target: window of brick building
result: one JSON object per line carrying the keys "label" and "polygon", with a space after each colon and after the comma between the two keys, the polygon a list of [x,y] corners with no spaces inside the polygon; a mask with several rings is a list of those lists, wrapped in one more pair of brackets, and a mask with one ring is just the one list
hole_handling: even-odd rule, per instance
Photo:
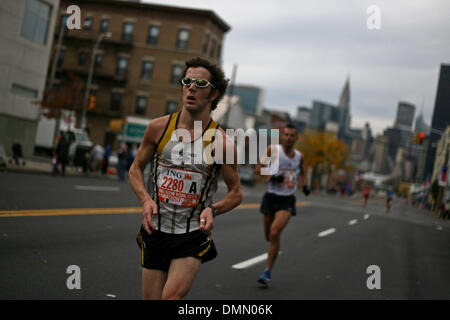
{"label": "window of brick building", "polygon": [[172,67],[171,80],[171,84],[179,84],[179,79],[181,75],[183,70],[183,66],[181,65],[173,65]]}
{"label": "window of brick building", "polygon": [[135,113],[138,115],[145,115],[147,106],[147,96],[137,96],[136,104],[136,108]]}
{"label": "window of brick building", "polygon": [[115,111],[120,111],[121,107],[122,97],[122,93],[117,92],[113,92],[111,93],[110,110]]}
{"label": "window of brick building", "polygon": [[119,57],[117,61],[116,72],[116,76],[123,77],[121,76],[125,76],[127,70],[128,62],[128,58],[124,57]]}
{"label": "window of brick building", "polygon": [[93,22],[93,18],[91,17],[87,17],[84,21],[84,30],[87,31],[92,31]]}
{"label": "window of brick building", "polygon": [[168,102],[167,100],[166,110],[166,114],[169,114],[173,113],[177,111],[177,102],[173,100],[169,100]]}
{"label": "window of brick building", "polygon": [[157,25],[152,25],[149,27],[148,38],[148,44],[157,44],[160,32],[160,27]]}
{"label": "window of brick building", "polygon": [[187,49],[188,45],[189,38],[190,32],[188,29],[180,29],[178,33],[178,36],[176,46],[179,49]]}
{"label": "window of brick building", "polygon": [[87,58],[88,54],[87,51],[83,50],[81,51],[79,51],[78,62],[78,66],[85,66],[87,62]]}
{"label": "window of brick building", "polygon": [[122,39],[124,41],[128,41],[126,42],[132,41],[134,29],[134,23],[132,22],[126,22],[123,24]]}
{"label": "window of brick building", "polygon": [[141,79],[144,80],[150,80],[152,76],[153,69],[154,63],[153,61],[144,61],[142,62]]}
{"label": "window of brick building", "polygon": [[96,68],[97,68],[101,66],[103,59],[103,53],[98,53],[95,55],[94,66]]}
{"label": "window of brick building", "polygon": [[102,19],[101,21],[100,28],[100,32],[106,32],[108,31],[109,23],[109,19]]}
{"label": "window of brick building", "polygon": [[207,53],[209,41],[209,34],[205,34],[204,39],[203,37],[202,51],[205,55]]}

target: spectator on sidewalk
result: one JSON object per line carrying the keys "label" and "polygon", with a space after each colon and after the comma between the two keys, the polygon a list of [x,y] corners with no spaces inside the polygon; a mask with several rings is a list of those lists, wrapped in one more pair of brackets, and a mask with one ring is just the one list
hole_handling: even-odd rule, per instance
{"label": "spectator on sidewalk", "polygon": [[125,181],[125,175],[127,164],[127,151],[128,149],[126,144],[124,143],[122,143],[119,148],[118,153],[117,151],[118,157],[118,165],[117,169],[118,173],[119,181]]}
{"label": "spectator on sidewalk", "polygon": [[441,208],[441,212],[439,217],[445,220],[449,218],[450,218],[450,199],[448,199],[442,203]]}
{"label": "spectator on sidewalk", "polygon": [[95,144],[91,151],[90,155],[91,171],[95,173],[100,172],[105,152],[104,148],[100,145],[99,144]]}
{"label": "spectator on sidewalk", "polygon": [[102,163],[102,174],[107,174],[107,170],[109,165],[109,158],[111,154],[111,146],[110,144],[106,144],[105,148],[104,155]]}
{"label": "spectator on sidewalk", "polygon": [[26,164],[24,159],[23,157],[22,144],[16,142],[12,144],[13,158],[14,160],[16,165],[20,165],[19,159],[21,158],[22,160],[22,165],[24,165]]}
{"label": "spectator on sidewalk", "polygon": [[128,172],[135,158],[137,152],[137,148],[136,144],[132,144],[131,147],[127,153],[127,162],[126,169]]}
{"label": "spectator on sidewalk", "polygon": [[65,134],[61,131],[57,139],[58,139],[57,145],[55,153],[56,157],[56,163],[54,159],[53,161],[54,163],[53,170],[52,174],[54,175],[59,174],[59,167],[61,167],[61,176],[65,177],[65,169],[67,165],[68,161],[69,149],[71,142],[69,136]]}

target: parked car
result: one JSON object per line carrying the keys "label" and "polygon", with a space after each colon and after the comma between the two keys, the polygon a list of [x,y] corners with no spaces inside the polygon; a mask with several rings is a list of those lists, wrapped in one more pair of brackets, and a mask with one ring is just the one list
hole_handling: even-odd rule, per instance
{"label": "parked car", "polygon": [[248,166],[238,166],[238,167],[240,178],[241,183],[245,185],[254,186],[255,184],[255,176],[254,169]]}

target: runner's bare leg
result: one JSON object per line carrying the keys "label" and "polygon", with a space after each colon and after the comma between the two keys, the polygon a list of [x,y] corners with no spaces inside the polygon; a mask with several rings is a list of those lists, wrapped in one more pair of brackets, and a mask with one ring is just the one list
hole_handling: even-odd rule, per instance
{"label": "runner's bare leg", "polygon": [[169,270],[167,280],[162,293],[162,300],[178,300],[183,299],[188,293],[192,286],[199,269],[202,260],[192,257],[186,257],[172,260]]}
{"label": "runner's bare leg", "polygon": [[142,291],[144,300],[161,300],[162,296],[163,289],[167,279],[167,272],[159,270],[150,269],[142,268]]}
{"label": "runner's bare leg", "polygon": [[272,223],[271,223],[269,236],[270,242],[268,250],[268,255],[267,268],[271,270],[273,267],[277,258],[280,248],[280,239],[281,233],[284,228],[287,224],[291,216],[291,212],[287,210],[280,210],[276,212]]}

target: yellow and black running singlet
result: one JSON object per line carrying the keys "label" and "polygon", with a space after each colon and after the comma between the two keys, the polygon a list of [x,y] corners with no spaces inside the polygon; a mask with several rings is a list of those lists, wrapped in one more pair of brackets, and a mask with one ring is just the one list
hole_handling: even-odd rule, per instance
{"label": "yellow and black running singlet", "polygon": [[199,214],[212,203],[212,196],[217,189],[217,177],[220,166],[215,163],[198,158],[203,156],[203,152],[212,141],[218,127],[217,123],[211,120],[203,132],[201,137],[194,141],[182,142],[176,132],[180,112],[171,115],[165,130],[156,147],[156,151],[153,159],[148,188],[153,199],[158,205],[158,215],[152,215],[153,223],[158,231],[175,234],[187,233],[199,229]]}

